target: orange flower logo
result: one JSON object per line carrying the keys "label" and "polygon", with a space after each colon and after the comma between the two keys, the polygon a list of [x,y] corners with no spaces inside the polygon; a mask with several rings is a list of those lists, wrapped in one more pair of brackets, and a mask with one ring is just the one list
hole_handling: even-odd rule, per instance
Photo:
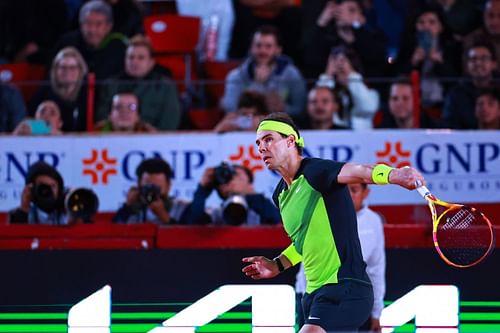
{"label": "orange flower logo", "polygon": [[384,149],[380,151],[376,151],[376,155],[378,159],[377,163],[381,163],[389,165],[394,167],[398,167],[411,166],[409,159],[412,152],[402,149],[402,143],[399,141],[395,143],[385,142]]}
{"label": "orange flower logo", "polygon": [[244,166],[250,170],[253,174],[258,171],[263,170],[263,168],[259,154],[255,151],[256,147],[252,145],[246,147],[239,144],[237,153],[228,156],[230,161],[235,162]]}
{"label": "orange flower logo", "polygon": [[117,158],[110,158],[108,155],[108,150],[103,148],[100,152],[96,149],[92,149],[91,157],[87,159],[83,159],[82,161],[85,166],[83,170],[83,175],[87,175],[91,177],[91,181],[93,185],[97,184],[100,182],[103,184],[108,184],[109,178],[112,175],[116,175],[117,173],[116,166],[117,162]]}

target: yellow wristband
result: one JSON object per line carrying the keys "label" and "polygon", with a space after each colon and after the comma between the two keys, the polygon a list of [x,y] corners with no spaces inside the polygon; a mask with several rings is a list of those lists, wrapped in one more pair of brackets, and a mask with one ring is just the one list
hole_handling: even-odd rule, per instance
{"label": "yellow wristband", "polygon": [[390,173],[394,168],[384,164],[378,164],[373,168],[372,173],[372,179],[375,184],[383,185],[389,183],[389,177]]}

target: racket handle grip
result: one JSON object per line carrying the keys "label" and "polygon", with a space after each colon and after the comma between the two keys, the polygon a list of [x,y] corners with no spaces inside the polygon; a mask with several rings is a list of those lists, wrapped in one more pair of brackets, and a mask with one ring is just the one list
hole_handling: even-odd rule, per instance
{"label": "racket handle grip", "polygon": [[429,190],[426,186],[423,185],[421,181],[417,180],[415,183],[416,189],[420,195],[424,198],[426,198],[431,194]]}

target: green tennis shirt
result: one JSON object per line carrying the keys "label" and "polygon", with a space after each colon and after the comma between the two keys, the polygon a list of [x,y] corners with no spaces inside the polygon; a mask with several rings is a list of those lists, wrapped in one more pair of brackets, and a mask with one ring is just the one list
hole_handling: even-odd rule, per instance
{"label": "green tennis shirt", "polygon": [[282,178],[274,191],[273,198],[275,202],[279,207],[285,229],[293,244],[282,253],[294,264],[303,261],[307,283],[306,292],[310,293],[326,284],[334,284],[343,279],[356,279],[370,283],[365,270],[366,266],[363,260],[358,236],[356,214],[347,186],[337,182],[337,177],[344,164],[339,162],[314,158],[304,158],[296,175],[289,188]]}

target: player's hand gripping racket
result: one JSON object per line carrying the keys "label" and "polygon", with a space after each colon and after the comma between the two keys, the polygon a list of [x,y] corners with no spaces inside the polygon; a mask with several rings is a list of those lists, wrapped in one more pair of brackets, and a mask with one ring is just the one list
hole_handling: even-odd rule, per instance
{"label": "player's hand gripping racket", "polygon": [[[432,215],[433,223],[432,233],[434,245],[436,250],[442,259],[449,265],[460,268],[465,268],[473,266],[479,263],[487,257],[492,251],[495,245],[495,237],[492,225],[486,216],[474,208],[458,204],[451,204],[443,201],[437,198],[419,181],[416,182],[417,190],[427,201]],[[438,208],[444,209],[444,211],[438,215]]]}

